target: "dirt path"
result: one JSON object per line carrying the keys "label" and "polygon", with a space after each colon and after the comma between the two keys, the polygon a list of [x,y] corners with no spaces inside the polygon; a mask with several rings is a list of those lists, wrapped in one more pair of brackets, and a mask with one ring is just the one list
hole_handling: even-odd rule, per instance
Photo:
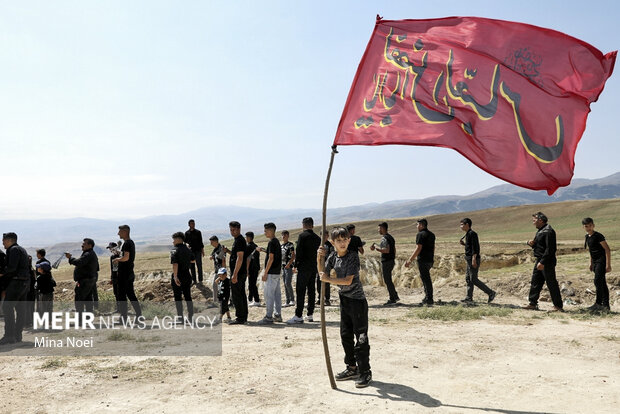
{"label": "dirt path", "polygon": [[[620,315],[594,317],[573,314],[551,315],[514,309],[510,304],[520,304],[518,298],[502,298],[497,309],[505,309],[505,313],[474,320],[442,321],[419,318],[419,313],[428,310],[404,306],[381,308],[382,290],[370,289],[370,326],[371,362],[374,381],[367,389],[356,389],[353,382],[340,382],[336,391],[331,391],[325,371],[319,323],[307,323],[301,326],[224,326],[222,357],[112,357],[56,358],[4,356],[0,358],[0,413],[102,412],[186,413],[223,411],[248,412],[409,412],[467,413],[474,412],[523,413],[615,413],[620,405]],[[343,354],[339,341],[337,307],[331,307],[327,313],[328,333],[334,371],[341,371]],[[446,305],[435,307],[430,313],[452,308],[468,314],[490,308],[486,306],[468,309]],[[420,301],[419,291],[400,294],[406,304]],[[250,320],[260,320],[265,308],[250,308]],[[283,316],[291,316],[292,310],[288,307]]]}

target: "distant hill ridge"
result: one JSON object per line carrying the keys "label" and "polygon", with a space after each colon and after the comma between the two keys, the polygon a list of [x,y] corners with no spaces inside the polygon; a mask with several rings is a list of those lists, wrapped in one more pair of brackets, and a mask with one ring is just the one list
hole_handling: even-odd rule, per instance
{"label": "distant hill ridge", "polygon": [[[168,244],[173,231],[186,230],[188,218],[193,217],[206,240],[211,233],[228,237],[227,223],[233,219],[241,222],[244,230],[262,231],[262,223],[273,220],[281,230],[286,227],[297,228],[304,216],[312,216],[318,221],[321,213],[321,209],[260,209],[236,206],[214,206],[202,208],[177,215],[152,216],[134,220],[104,220],[84,218],[37,220],[0,220],[0,230],[5,231],[16,231],[20,237],[19,243],[25,246],[50,246],[57,243],[72,241],[80,241],[85,237],[92,237],[99,246],[105,246],[108,242],[117,240],[116,232],[119,224],[127,223],[131,225],[133,236],[138,248],[147,244]],[[577,200],[590,200],[620,198],[620,171],[610,176],[598,179],[574,179],[570,186],[561,188],[551,197],[543,191],[532,191],[509,184],[499,185],[477,193],[466,196],[445,195],[416,200],[400,200],[329,209],[327,218],[330,223],[350,222],[383,218],[394,218],[453,213],[528,204],[538,204]]]}

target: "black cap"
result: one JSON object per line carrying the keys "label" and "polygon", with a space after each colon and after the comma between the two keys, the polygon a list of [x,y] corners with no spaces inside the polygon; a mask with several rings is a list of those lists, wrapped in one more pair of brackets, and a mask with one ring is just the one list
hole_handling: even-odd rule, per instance
{"label": "black cap", "polygon": [[112,249],[113,248],[118,247],[117,243],[113,242],[110,242],[106,248],[108,249]]}

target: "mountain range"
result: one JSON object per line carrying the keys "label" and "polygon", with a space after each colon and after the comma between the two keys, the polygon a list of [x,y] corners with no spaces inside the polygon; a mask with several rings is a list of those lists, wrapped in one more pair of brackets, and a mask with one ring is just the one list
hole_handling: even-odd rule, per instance
{"label": "mountain range", "polygon": [[[262,225],[267,221],[275,222],[279,229],[301,227],[301,218],[311,216],[320,222],[321,209],[260,209],[237,206],[211,206],[176,215],[162,215],[130,220],[106,220],[86,218],[34,220],[0,220],[0,231],[15,231],[19,236],[20,244],[26,246],[51,246],[58,243],[69,242],[77,243],[85,237],[92,237],[101,248],[109,242],[117,240],[116,232],[119,224],[129,224],[132,228],[132,235],[138,247],[152,244],[169,244],[172,232],[186,229],[188,218],[194,218],[205,239],[212,234],[229,238],[227,223],[231,220],[241,221],[244,231],[262,232]],[[620,172],[598,179],[574,179],[570,185],[559,189],[550,197],[543,191],[534,191],[508,184],[500,185],[466,196],[447,195],[415,200],[400,200],[328,209],[328,222],[333,223],[342,223],[376,219],[383,219],[421,216],[479,210],[488,208],[547,203],[562,201],[620,198]]]}

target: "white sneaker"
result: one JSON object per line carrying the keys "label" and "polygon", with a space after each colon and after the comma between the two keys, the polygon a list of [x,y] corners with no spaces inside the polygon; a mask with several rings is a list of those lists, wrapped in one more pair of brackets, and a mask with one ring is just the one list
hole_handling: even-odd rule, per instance
{"label": "white sneaker", "polygon": [[285,323],[289,324],[300,324],[304,323],[304,319],[295,315]]}
{"label": "white sneaker", "polygon": [[288,304],[288,306],[295,306],[295,302],[294,301],[290,301]]}
{"label": "white sneaker", "polygon": [[313,315],[309,315],[304,319],[309,322],[314,322],[313,317]]}
{"label": "white sneaker", "polygon": [[257,307],[260,306],[260,302],[256,302],[254,301],[250,303],[249,306],[253,307]]}

